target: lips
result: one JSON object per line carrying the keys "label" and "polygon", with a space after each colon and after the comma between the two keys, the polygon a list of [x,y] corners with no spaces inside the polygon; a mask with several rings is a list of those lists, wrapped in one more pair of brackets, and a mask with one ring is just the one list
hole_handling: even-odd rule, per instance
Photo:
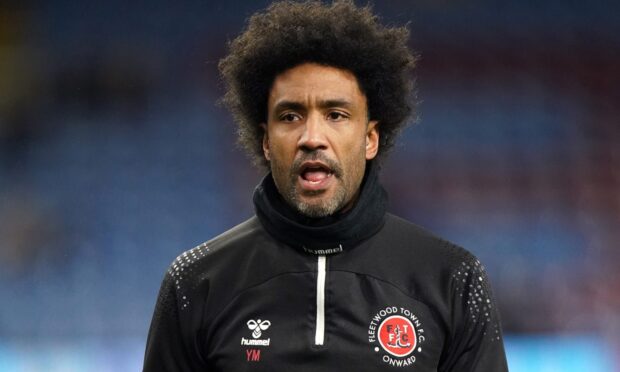
{"label": "lips", "polygon": [[302,175],[303,178],[308,181],[313,182],[319,182],[321,181],[330,175],[330,173],[325,171],[321,169],[310,169],[305,171]]}
{"label": "lips", "polygon": [[314,182],[318,182],[324,179],[332,174],[333,172],[328,166],[320,162],[306,162],[301,165],[300,173],[301,177],[309,181]]}
{"label": "lips", "polygon": [[305,162],[300,166],[299,179],[302,189],[310,191],[316,191],[324,189],[328,186],[334,173],[332,169],[322,162]]}

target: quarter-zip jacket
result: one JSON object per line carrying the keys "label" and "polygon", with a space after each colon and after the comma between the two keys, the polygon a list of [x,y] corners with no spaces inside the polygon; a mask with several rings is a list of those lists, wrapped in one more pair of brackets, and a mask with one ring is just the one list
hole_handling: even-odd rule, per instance
{"label": "quarter-zip jacket", "polygon": [[372,167],[364,181],[359,200],[351,211],[330,221],[305,221],[282,206],[269,174],[255,192],[256,216],[221,235],[182,254],[172,263],[163,281],[149,333],[144,366],[145,371],[416,371],[501,372],[507,369],[498,314],[484,269],[478,260],[469,252],[385,211],[385,196]]}

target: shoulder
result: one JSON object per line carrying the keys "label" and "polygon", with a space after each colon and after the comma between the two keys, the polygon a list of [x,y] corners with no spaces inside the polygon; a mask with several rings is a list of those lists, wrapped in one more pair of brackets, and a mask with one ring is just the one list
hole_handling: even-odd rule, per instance
{"label": "shoulder", "polygon": [[200,311],[206,304],[208,298],[217,297],[219,301],[224,301],[232,295],[231,288],[237,286],[239,282],[238,277],[244,273],[240,268],[250,252],[254,252],[269,244],[263,244],[270,239],[255,216],[209,240],[179,254],[168,267],[164,281],[167,288],[175,293],[180,310],[195,310]]}
{"label": "shoulder", "polygon": [[398,254],[413,259],[417,262],[424,262],[424,266],[449,270],[455,269],[464,262],[474,262],[478,260],[471,252],[457,244],[445,239],[426,229],[402,218],[391,214],[387,214],[386,224],[382,232],[385,239],[390,242],[390,251],[394,251]]}
{"label": "shoulder", "polygon": [[219,271],[229,269],[230,263],[242,258],[248,245],[260,241],[261,237],[266,235],[255,216],[213,238],[179,254],[169,266],[167,272],[168,276],[176,284],[177,289],[190,288],[214,275]]}
{"label": "shoulder", "polygon": [[471,281],[475,278],[486,282],[486,274],[483,266],[476,256],[470,251],[415,224],[396,216],[388,214],[385,225],[367,253],[365,269],[397,285],[412,294],[416,293],[419,298],[424,298],[426,302],[434,303],[441,302],[439,298],[448,299],[456,291],[462,292],[466,286],[477,284]]}
{"label": "shoulder", "polygon": [[409,242],[403,245],[394,245],[390,252],[395,251],[400,257],[402,275],[408,278],[412,275],[417,283],[424,283],[423,286],[417,288],[417,292],[425,292],[430,288],[442,288],[442,293],[448,298],[455,294],[476,296],[479,301],[490,302],[490,286],[485,267],[475,255],[467,249],[432,233],[410,222],[389,214],[386,226],[391,234],[397,235],[399,240]]}
{"label": "shoulder", "polygon": [[256,235],[261,235],[262,229],[256,217],[253,217],[215,237],[179,254],[174,260],[169,267],[169,273],[183,269],[193,267],[200,266],[206,262],[219,259],[224,254],[235,254],[235,250],[239,250],[248,241],[255,239]]}
{"label": "shoulder", "polygon": [[256,235],[260,235],[263,231],[262,227],[255,215],[247,220],[241,223],[217,236],[199,245],[188,252],[198,249],[208,249],[208,251],[214,253],[224,249],[233,249],[245,243],[249,240],[255,239]]}

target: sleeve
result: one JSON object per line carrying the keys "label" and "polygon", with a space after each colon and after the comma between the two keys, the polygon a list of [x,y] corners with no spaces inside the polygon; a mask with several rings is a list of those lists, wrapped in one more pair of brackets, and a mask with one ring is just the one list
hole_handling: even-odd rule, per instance
{"label": "sleeve", "polygon": [[501,372],[508,371],[498,310],[492,294],[488,278],[483,266],[478,259],[468,252],[463,250],[464,254],[456,265],[452,272],[450,280],[450,292],[452,307],[452,327],[449,340],[446,345],[443,361],[440,366],[439,371],[446,372]]}
{"label": "sleeve", "polygon": [[169,270],[166,274],[161,286],[148,336],[143,367],[143,372],[168,371],[208,371],[200,354],[198,337],[200,325],[195,323],[196,315],[191,314],[193,308],[187,298],[187,294],[179,284],[179,279],[174,275],[174,271]]}

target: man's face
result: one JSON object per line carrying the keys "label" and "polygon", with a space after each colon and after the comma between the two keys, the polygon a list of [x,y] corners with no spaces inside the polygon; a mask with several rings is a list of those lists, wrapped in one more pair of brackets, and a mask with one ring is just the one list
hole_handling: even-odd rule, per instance
{"label": "man's face", "polygon": [[323,217],[351,207],[355,200],[364,174],[366,161],[374,158],[377,154],[379,137],[376,120],[369,123],[366,97],[361,91],[354,75],[347,70],[310,63],[304,63],[281,73],[275,78],[268,100],[268,122],[262,125],[265,132],[263,143],[264,154],[269,161],[276,186],[286,201],[304,215],[311,217]]}

